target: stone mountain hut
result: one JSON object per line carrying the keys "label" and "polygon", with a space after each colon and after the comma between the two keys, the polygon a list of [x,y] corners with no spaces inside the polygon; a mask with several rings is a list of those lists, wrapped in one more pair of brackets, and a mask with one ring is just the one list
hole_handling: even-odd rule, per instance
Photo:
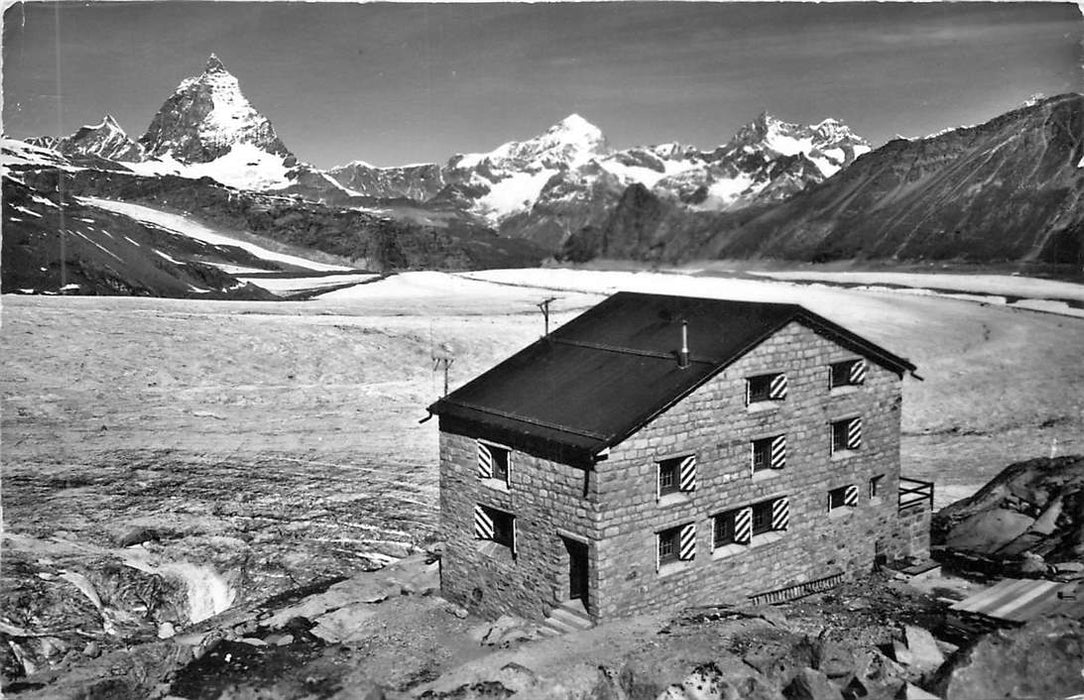
{"label": "stone mountain hut", "polygon": [[916,368],[909,361],[800,306],[619,292],[430,406],[440,421],[440,524],[445,541],[441,586],[445,596],[487,616],[511,613],[540,621],[558,608],[577,608],[595,622],[651,611],[746,600],[769,602],[833,585],[848,575],[870,569],[874,562],[927,554],[929,513],[923,508],[902,508],[900,467],[901,379]]}

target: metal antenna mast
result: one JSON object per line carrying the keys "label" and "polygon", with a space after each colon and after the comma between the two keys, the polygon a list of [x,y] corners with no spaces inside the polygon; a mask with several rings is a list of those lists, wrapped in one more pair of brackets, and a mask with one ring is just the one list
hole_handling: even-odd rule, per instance
{"label": "metal antenna mast", "polygon": [[555,297],[550,297],[537,304],[538,308],[543,312],[545,329],[544,337],[549,335],[549,324],[550,304],[558,299]]}

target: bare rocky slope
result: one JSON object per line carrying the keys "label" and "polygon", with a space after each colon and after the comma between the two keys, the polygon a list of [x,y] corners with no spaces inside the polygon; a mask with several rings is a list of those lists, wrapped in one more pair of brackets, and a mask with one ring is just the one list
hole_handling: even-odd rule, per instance
{"label": "bare rocky slope", "polygon": [[932,542],[939,551],[938,556],[958,567],[978,573],[1040,577],[1057,577],[1084,573],[1084,457],[1078,455],[1053,458],[1040,458],[1010,465],[974,495],[951,505],[936,514],[932,524]]}
{"label": "bare rocky slope", "polygon": [[576,234],[566,247],[565,255],[575,260],[598,256],[671,261],[695,258],[774,258],[820,262],[843,259],[1005,261],[1081,264],[1084,253],[1084,94],[1066,94],[1038,101],[974,127],[954,129],[922,139],[898,139],[862,156],[826,181],[801,191],[776,206],[721,213],[688,212],[643,189],[627,193],[605,224]]}

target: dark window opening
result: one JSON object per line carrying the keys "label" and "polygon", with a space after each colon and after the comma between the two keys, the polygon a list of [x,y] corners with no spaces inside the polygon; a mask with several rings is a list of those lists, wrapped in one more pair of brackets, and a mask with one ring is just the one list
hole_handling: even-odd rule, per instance
{"label": "dark window opening", "polygon": [[663,460],[658,463],[658,494],[661,496],[681,491],[686,492],[694,490],[696,481],[696,460],[695,455],[686,455],[679,457]]}
{"label": "dark window opening", "polygon": [[510,548],[514,551],[516,547],[516,533],[515,516],[510,513],[486,506],[477,506],[475,512],[475,539],[491,541]]}
{"label": "dark window opening", "polygon": [[884,475],[873,476],[869,481],[869,498],[871,499],[880,498],[883,485]]}
{"label": "dark window opening", "polygon": [[774,436],[767,438],[752,441],[752,469],[753,473],[771,469],[782,469],[785,465],[786,455],[785,436]]}
{"label": "dark window opening", "polygon": [[659,462],[658,481],[658,490],[660,495],[678,492],[678,466],[676,461],[672,460]]}
{"label": "dark window opening", "polygon": [[772,507],[773,501],[766,501],[752,505],[752,533],[754,536],[766,533],[772,531]]}
{"label": "dark window opening", "polygon": [[851,450],[857,450],[861,446],[862,430],[861,418],[852,418],[834,422],[831,425],[831,449],[832,453]]}
{"label": "dark window opening", "polygon": [[838,509],[857,506],[858,486],[848,485],[828,491],[828,509],[830,512]]}
{"label": "dark window opening", "polygon": [[787,387],[786,376],[781,373],[776,373],[751,377],[747,379],[747,403],[751,404],[761,402],[782,400],[786,397]]}
{"label": "dark window opening", "polygon": [[506,449],[490,446],[493,460],[493,478],[506,482],[508,481],[509,471],[510,451]]}
{"label": "dark window opening", "polygon": [[856,359],[830,364],[830,388],[846,386],[856,386],[864,383],[866,374],[866,367],[864,359]]}
{"label": "dark window opening", "polygon": [[737,511],[729,511],[716,515],[713,519],[713,541],[715,549],[735,542],[735,530]]}
{"label": "dark window opening", "polygon": [[679,544],[681,528],[675,527],[658,533],[658,560],[660,565],[668,563],[679,561]]}

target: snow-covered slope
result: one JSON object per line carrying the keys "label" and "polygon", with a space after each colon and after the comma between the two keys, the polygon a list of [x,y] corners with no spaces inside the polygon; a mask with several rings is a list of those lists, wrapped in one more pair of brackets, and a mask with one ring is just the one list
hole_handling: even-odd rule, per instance
{"label": "snow-covered slope", "polygon": [[[349,271],[354,268],[344,266],[319,263],[296,256],[275,252],[261,246],[228,236],[186,217],[141,205],[92,197],[79,198],[81,204],[122,214],[140,222],[152,224],[173,233],[179,234],[218,246],[231,246],[242,249],[257,258],[313,271]],[[229,272],[241,272],[232,268]],[[246,270],[250,272],[259,270]]]}

